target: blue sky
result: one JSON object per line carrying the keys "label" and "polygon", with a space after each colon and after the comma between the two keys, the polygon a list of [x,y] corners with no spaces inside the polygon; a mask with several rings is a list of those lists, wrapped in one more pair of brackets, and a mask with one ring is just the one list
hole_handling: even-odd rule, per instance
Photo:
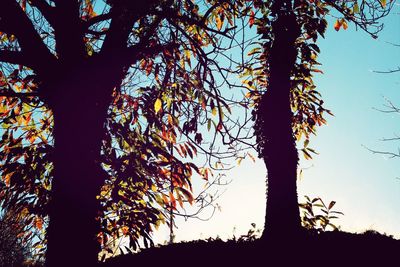
{"label": "blue sky", "polygon": [[[303,196],[320,197],[326,202],[333,200],[337,202],[335,208],[345,214],[335,222],[345,231],[358,232],[374,229],[400,238],[400,179],[400,168],[399,159],[389,159],[381,155],[372,154],[365,148],[395,151],[400,146],[400,142],[385,143],[379,140],[385,137],[393,137],[395,133],[400,134],[400,114],[384,114],[373,108],[383,108],[386,97],[400,106],[400,73],[392,74],[377,74],[372,70],[385,70],[397,68],[400,64],[400,47],[391,46],[388,42],[400,44],[400,6],[396,5],[391,15],[384,19],[385,28],[376,40],[350,24],[349,29],[336,32],[333,28],[333,18],[329,19],[329,24],[325,39],[318,40],[322,52],[318,59],[322,64],[323,75],[317,75],[315,80],[327,107],[334,113],[335,117],[327,117],[328,125],[319,128],[316,136],[312,138],[310,145],[320,153],[311,160],[301,160],[299,168],[304,168],[302,177],[298,182],[299,201],[303,201]],[[266,172],[263,162],[259,161],[244,160],[239,167],[227,173],[227,178],[233,180],[219,200],[221,211],[217,212],[211,220],[204,222],[193,220],[186,222],[178,221],[177,240],[186,240],[219,236],[225,238],[242,235],[251,227],[251,223],[256,223],[258,229],[263,227],[265,210],[265,178]],[[167,237],[167,232],[160,230],[155,239],[160,241]]]}

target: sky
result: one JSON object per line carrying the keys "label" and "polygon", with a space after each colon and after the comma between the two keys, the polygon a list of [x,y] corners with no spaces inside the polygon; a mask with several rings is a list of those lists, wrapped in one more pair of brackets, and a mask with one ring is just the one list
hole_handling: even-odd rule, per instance
{"label": "sky", "polygon": [[[380,112],[376,109],[384,109],[385,98],[400,106],[400,73],[390,74],[380,74],[373,72],[394,69],[400,66],[400,47],[396,47],[388,43],[400,43],[400,7],[397,3],[391,14],[383,20],[385,28],[375,40],[361,30],[350,24],[348,29],[336,32],[333,28],[333,18],[328,18],[329,25],[324,39],[319,39],[321,53],[318,59],[322,64],[323,75],[316,75],[315,81],[327,108],[333,112],[334,116],[327,117],[328,125],[318,128],[316,136],[312,137],[310,145],[320,153],[311,160],[301,160],[299,167],[304,170],[302,176],[298,181],[298,194],[300,203],[304,200],[303,196],[320,197],[326,202],[336,201],[335,209],[344,213],[335,223],[342,230],[352,232],[363,232],[367,230],[374,230],[400,238],[400,178],[400,159],[390,159],[385,156],[371,153],[368,149],[387,151],[397,151],[400,142],[382,142],[381,138],[390,138],[400,133],[400,114],[389,114]],[[253,223],[261,230],[264,224],[265,208],[265,182],[266,170],[263,162],[259,159],[254,163],[248,159],[242,161],[241,165],[226,173],[226,179],[231,180],[230,184],[224,187],[225,192],[217,201],[221,208],[209,221],[202,221],[193,219],[188,221],[177,220],[176,241],[213,237],[230,238],[247,233]],[[162,229],[154,235],[155,241],[161,243],[168,238],[168,231]]]}

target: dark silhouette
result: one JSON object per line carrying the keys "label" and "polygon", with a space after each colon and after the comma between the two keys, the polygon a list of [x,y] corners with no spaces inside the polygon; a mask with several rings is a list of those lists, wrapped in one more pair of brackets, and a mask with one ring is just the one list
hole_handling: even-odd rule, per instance
{"label": "dark silhouette", "polygon": [[163,47],[148,48],[148,39],[129,47],[127,42],[133,23],[139,18],[154,8],[156,1],[135,2],[127,1],[112,1],[111,12],[97,19],[103,20],[112,19],[100,53],[89,57],[84,42],[85,33],[90,24],[83,23],[80,17],[80,1],[54,1],[57,7],[52,7],[45,1],[32,1],[32,5],[39,9],[55,31],[56,51],[57,57],[49,51],[27,16],[17,1],[7,0],[0,4],[1,30],[16,35],[21,47],[21,52],[1,51],[1,60],[31,67],[36,73],[39,86],[38,96],[52,109],[54,116],[54,129],[55,147],[54,156],[55,178],[52,185],[51,201],[49,213],[51,219],[47,233],[48,247],[46,262],[47,266],[59,266],[60,259],[67,266],[74,266],[78,258],[81,266],[92,266],[96,264],[99,245],[95,237],[99,230],[99,226],[95,219],[99,208],[96,197],[107,176],[99,165],[101,142],[104,132],[104,124],[114,88],[120,84],[129,65],[147,56],[151,56],[161,51]]}
{"label": "dark silhouette", "polygon": [[335,231],[318,234],[308,232],[299,241],[299,246],[291,248],[289,244],[283,247],[279,246],[271,240],[257,240],[252,242],[231,240],[225,242],[213,239],[176,244],[148,249],[133,255],[125,255],[110,259],[101,265],[107,267],[117,266],[119,267],[135,265],[168,265],[168,261],[173,259],[173,266],[203,266],[207,265],[214,266],[312,266],[321,264],[327,266],[391,266],[398,261],[397,253],[400,248],[400,241],[373,231],[369,231],[362,234],[352,234],[344,232]]}
{"label": "dark silhouette", "polygon": [[[105,134],[105,124],[114,92],[118,90],[131,65],[139,68],[146,62],[143,72],[157,76],[160,88],[146,87],[142,102],[132,104],[134,110],[145,102],[147,123],[162,128],[162,105],[153,108],[154,103],[170,85],[173,76],[182,86],[180,98],[188,94],[185,86],[198,89],[195,96],[200,102],[193,106],[192,119],[182,127],[185,134],[194,133],[196,143],[201,143],[201,134],[197,132],[197,118],[200,104],[207,106],[206,100],[218,98],[218,94],[205,97],[204,82],[212,77],[210,66],[202,47],[214,37],[203,32],[210,31],[213,35],[226,33],[220,22],[217,30],[207,26],[206,20],[221,3],[216,1],[203,16],[197,12],[198,6],[189,2],[185,5],[179,1],[144,1],[140,2],[125,0],[106,1],[108,5],[99,16],[85,1],[65,1],[57,0],[49,2],[41,0],[23,1],[6,0],[1,3],[0,16],[0,30],[19,42],[11,45],[12,49],[5,47],[0,50],[0,62],[17,65],[20,69],[29,68],[30,78],[35,85],[26,92],[19,93],[2,85],[1,96],[9,98],[23,98],[36,97],[52,111],[54,122],[54,149],[51,154],[55,174],[51,184],[51,199],[48,210],[42,211],[42,215],[48,213],[50,221],[47,233],[47,246],[46,265],[58,266],[61,258],[64,265],[74,266],[77,260],[84,266],[95,266],[100,245],[96,237],[100,230],[99,219],[101,210],[97,196],[109,175],[100,166],[102,159],[101,150]],[[24,163],[24,173],[6,174],[13,185],[17,180],[22,181],[19,185],[17,195],[23,191],[36,192],[35,179],[43,175],[43,170],[34,172],[30,180],[25,175],[31,171],[34,160]],[[196,73],[174,66],[183,53],[179,48],[184,44],[185,52],[203,58],[196,67]],[[144,133],[155,149],[149,153],[144,146],[140,153],[159,155],[169,159],[170,155],[161,149],[161,139],[151,140],[151,128],[147,126]],[[194,164],[175,164],[184,180]],[[115,189],[112,196],[116,201],[122,198]],[[152,59],[158,55],[162,55],[157,67]],[[150,221],[154,224],[158,219],[153,212]],[[142,236],[148,235],[148,229],[141,229]],[[147,167],[158,170],[153,161]],[[226,103],[221,100],[217,103],[222,113],[221,105]],[[174,179],[180,187],[184,183],[178,179]],[[88,36],[96,40],[94,45],[89,41]],[[12,76],[14,72],[9,70],[5,75]],[[51,36],[48,43],[44,32]],[[132,214],[129,223],[137,219]],[[14,141],[11,136],[3,141]],[[194,153],[188,147],[185,153]],[[119,169],[128,169],[120,163]],[[195,25],[190,32],[185,29]],[[24,151],[19,147],[18,156]],[[169,201],[176,205],[177,200]],[[125,155],[129,159],[136,158]],[[21,164],[13,162],[15,166]],[[73,256],[65,257],[69,253]]]}
{"label": "dark silhouette", "polygon": [[262,96],[257,112],[256,131],[260,151],[260,155],[264,160],[268,171],[267,184],[267,199],[264,237],[269,238],[275,236],[281,238],[286,235],[290,238],[299,231],[301,226],[298,206],[296,185],[297,175],[298,154],[292,128],[293,112],[292,114],[290,97],[292,87],[291,78],[297,55],[297,50],[295,43],[301,32],[294,13],[291,1],[277,1],[271,6],[275,20],[272,25],[272,32],[274,37],[269,54],[269,66],[268,89]]}
{"label": "dark silhouette", "polygon": [[[161,53],[170,54],[169,65],[176,64],[178,51],[173,57],[167,48],[177,48],[179,39],[164,43],[157,43],[154,37],[163,15],[168,22],[168,31],[173,32],[174,20],[218,33],[216,29],[210,29],[202,18],[198,20],[180,15],[180,5],[174,6],[175,1],[147,1],[113,0],[107,1],[111,9],[103,14],[83,19],[81,15],[81,1],[54,0],[50,2],[42,0],[30,0],[30,5],[47,21],[41,20],[55,39],[45,43],[33,23],[35,19],[30,18],[25,9],[26,1],[3,0],[0,6],[0,31],[17,37],[19,49],[0,50],[0,61],[27,67],[33,70],[37,89],[26,94],[18,94],[14,92],[3,92],[2,96],[22,97],[37,96],[53,111],[55,147],[52,160],[55,170],[49,211],[50,223],[47,234],[48,244],[46,264],[50,266],[89,266],[96,266],[99,244],[94,236],[101,230],[97,219],[100,208],[96,197],[108,176],[100,166],[102,141],[105,133],[104,126],[114,89],[119,87],[131,65],[156,56]],[[300,33],[291,1],[273,1],[272,13],[275,18],[272,28],[274,37],[269,58],[268,90],[259,104],[256,130],[259,136],[260,152],[268,168],[268,192],[265,236],[275,241],[282,239],[286,242],[301,230],[296,190],[296,173],[298,157],[292,127],[293,115],[290,102],[291,76],[297,53],[294,43]],[[263,243],[268,238],[263,238],[258,249],[252,252],[238,253],[239,246],[231,249],[222,244],[214,253],[220,251],[225,258],[234,253],[237,263],[258,259],[254,253],[264,256],[260,247],[265,245],[268,250],[282,252],[271,257],[283,256],[289,249],[274,248],[275,242]],[[197,83],[200,88],[212,74],[207,61],[198,60],[205,65],[199,67]],[[182,130],[187,133],[196,133],[195,143],[202,143],[201,133],[197,133],[197,121],[195,117]],[[101,47],[94,53],[85,41],[88,32],[100,40]],[[136,42],[131,42],[132,27],[139,22],[146,26],[138,31]],[[109,21],[106,31],[93,31],[91,27],[97,23]],[[202,42],[202,36],[196,34],[195,42],[191,43],[194,47]],[[216,128],[218,132],[224,128],[221,114]],[[188,9],[194,14],[199,10],[188,1]],[[183,250],[184,257],[193,258],[194,253]],[[164,79],[169,82],[170,69],[166,69]],[[154,123],[157,123],[159,106],[154,113]],[[220,30],[223,24],[220,18],[215,27]],[[201,104],[207,107],[207,100],[203,94]],[[194,86],[194,81],[186,79],[188,86]],[[191,48],[193,52],[205,52],[200,49]],[[151,73],[153,63],[146,63]],[[149,14],[154,20],[142,19]],[[157,92],[148,95],[157,98]],[[144,262],[153,263],[148,257]],[[187,33],[181,28],[182,36]],[[222,109],[218,103],[220,114]],[[217,1],[214,7],[221,3]]]}

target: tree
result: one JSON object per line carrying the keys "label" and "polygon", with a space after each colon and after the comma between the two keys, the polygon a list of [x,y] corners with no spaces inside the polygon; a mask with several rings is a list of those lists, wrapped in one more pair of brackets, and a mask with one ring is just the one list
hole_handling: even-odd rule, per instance
{"label": "tree", "polygon": [[[124,227],[110,218],[101,219],[99,214],[110,208],[123,213],[118,216],[135,223],[142,222],[131,232],[148,236],[148,231],[160,220],[159,213],[144,201],[143,196],[152,190],[159,192],[158,187],[165,189],[165,184],[156,182],[171,176],[177,190],[160,200],[156,194],[147,194],[150,200],[156,199],[173,209],[184,195],[190,202],[191,194],[183,188],[189,185],[192,168],[207,177],[208,171],[173,158],[164,148],[166,141],[178,147],[182,154],[193,154],[195,150],[190,144],[176,144],[177,129],[186,135],[193,135],[195,143],[201,143],[202,137],[197,131],[197,122],[202,106],[205,111],[219,96],[218,92],[211,93],[213,80],[210,68],[214,63],[201,47],[215,44],[214,35],[227,33],[221,29],[224,17],[231,20],[229,1],[211,1],[203,15],[198,6],[189,1],[148,1],[138,4],[131,1],[106,1],[96,8],[91,1],[20,1],[6,0],[0,10],[2,43],[0,58],[2,62],[2,111],[3,123],[26,127],[22,130],[6,130],[3,135],[3,159],[7,163],[2,172],[7,187],[16,190],[7,192],[14,197],[10,201],[29,204],[33,211],[51,216],[47,234],[48,245],[46,262],[48,266],[57,266],[59,261],[72,266],[77,258],[83,266],[92,266],[96,264],[99,245],[95,237],[100,231],[99,219],[104,227]],[[155,82],[140,86],[131,82],[138,71],[154,77]],[[167,112],[172,107],[191,118],[181,128],[178,124],[179,120]],[[135,124],[140,117],[147,118],[144,127],[136,124],[136,130],[126,137],[129,123]],[[36,129],[33,110],[46,113]],[[140,89],[139,94],[130,97],[123,93],[134,85]],[[127,105],[134,111],[127,117],[116,111]],[[196,60],[195,71],[186,69],[185,64],[190,65],[191,54]],[[215,29],[207,26],[209,17],[218,18]],[[221,99],[217,104],[220,115],[228,105]],[[157,180],[143,180],[149,174]],[[221,116],[216,130],[222,129]],[[174,173],[165,170],[173,165]],[[72,253],[74,257],[64,257],[65,253]],[[133,148],[126,154],[126,146]],[[49,205],[44,209],[38,203]],[[173,197],[179,191],[180,198]],[[118,153],[115,148],[124,148]],[[120,103],[116,108],[110,106]],[[100,194],[100,201],[95,198]]]}
{"label": "tree", "polygon": [[260,11],[261,17],[255,20],[254,15],[250,18],[252,24],[256,24],[263,41],[261,46],[249,53],[258,55],[259,63],[249,69],[256,71],[251,80],[249,96],[255,101],[256,108],[254,115],[259,156],[264,159],[268,171],[267,188],[267,202],[264,237],[268,236],[280,238],[286,240],[298,234],[301,230],[296,188],[298,155],[295,141],[303,141],[303,146],[301,150],[306,159],[312,158],[310,153],[316,153],[312,148],[308,147],[310,134],[315,134],[315,127],[325,123],[324,114],[331,112],[324,108],[322,99],[313,82],[312,73],[323,72],[314,66],[320,64],[316,60],[319,49],[316,42],[319,35],[323,37],[327,24],[325,17],[331,9],[336,9],[343,18],[338,19],[334,26],[337,31],[342,28],[347,29],[347,22],[351,21],[374,37],[383,27],[376,21],[387,14],[391,7],[386,7],[386,1],[322,1],[273,1],[266,3],[255,1],[256,11]]}

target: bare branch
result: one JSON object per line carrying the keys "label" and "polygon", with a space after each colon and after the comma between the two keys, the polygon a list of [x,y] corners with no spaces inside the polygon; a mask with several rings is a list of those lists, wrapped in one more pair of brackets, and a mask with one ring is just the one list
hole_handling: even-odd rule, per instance
{"label": "bare branch", "polygon": [[394,69],[386,71],[372,71],[376,73],[387,74],[398,72],[400,72],[400,67],[396,68],[398,69]]}
{"label": "bare branch", "polygon": [[0,91],[0,97],[7,97],[22,98],[20,99],[27,98],[37,97],[40,95],[37,93],[21,93],[6,91]]}

